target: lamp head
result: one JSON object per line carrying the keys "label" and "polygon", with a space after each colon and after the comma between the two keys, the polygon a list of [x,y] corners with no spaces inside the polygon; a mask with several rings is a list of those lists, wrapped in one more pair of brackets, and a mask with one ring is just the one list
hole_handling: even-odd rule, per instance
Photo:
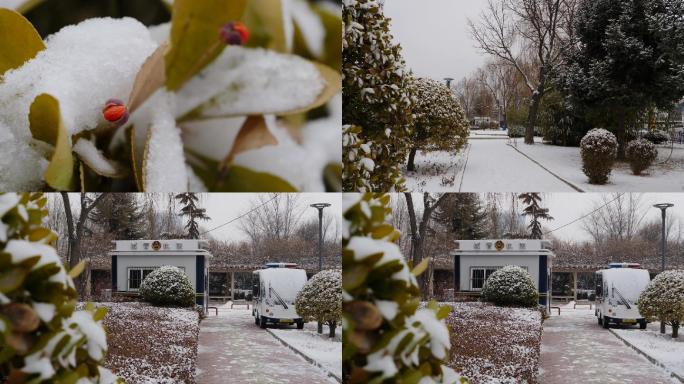
{"label": "lamp head", "polygon": [[660,208],[658,209],[665,210],[666,209],[674,206],[674,204],[670,203],[661,203],[657,204],[654,204],[653,207]]}
{"label": "lamp head", "polygon": [[332,204],[326,203],[313,203],[315,204],[311,204],[310,206],[318,209],[321,210],[325,208],[330,206]]}

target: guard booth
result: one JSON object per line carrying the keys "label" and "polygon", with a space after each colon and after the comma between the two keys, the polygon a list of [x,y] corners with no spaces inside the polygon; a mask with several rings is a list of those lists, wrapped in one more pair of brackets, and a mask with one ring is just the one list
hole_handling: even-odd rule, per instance
{"label": "guard booth", "polygon": [[175,266],[185,272],[196,291],[196,303],[206,308],[208,304],[208,274],[209,260],[212,255],[206,248],[207,242],[203,240],[182,240],[117,240],[112,242],[116,245],[114,250],[109,252],[111,259],[112,292],[135,295],[139,289],[143,279],[153,271],[162,266]]}
{"label": "guard booth", "polygon": [[539,304],[550,307],[551,287],[550,281],[552,260],[554,255],[551,249],[551,242],[547,240],[509,239],[498,240],[492,239],[490,240],[457,240],[453,249],[450,253],[454,259],[454,296],[479,296],[485,282],[495,271],[508,265],[514,265],[523,268],[531,275],[539,293]]}

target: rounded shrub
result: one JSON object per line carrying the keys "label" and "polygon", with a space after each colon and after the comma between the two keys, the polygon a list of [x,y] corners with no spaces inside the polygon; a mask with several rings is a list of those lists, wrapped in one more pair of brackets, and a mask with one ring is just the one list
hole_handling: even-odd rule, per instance
{"label": "rounded shrub", "polygon": [[529,273],[520,267],[519,266],[506,266],[494,272],[486,281],[482,291],[482,298],[498,305],[533,307],[537,305],[539,299],[537,290],[533,281]]}
{"label": "rounded shrub", "polygon": [[641,315],[650,320],[660,320],[672,326],[672,338],[678,337],[678,330],[681,324],[684,323],[684,270],[669,270],[660,273],[653,279],[641,294],[638,300],[638,307]]}
{"label": "rounded shrub", "polygon": [[645,139],[637,139],[629,142],[626,146],[625,151],[626,157],[630,165],[633,174],[638,175],[643,171],[650,167],[657,157],[658,152],[654,143]]}
{"label": "rounded shrub", "polygon": [[120,381],[112,372],[102,366],[107,348],[106,334],[101,323],[106,314],[106,307],[95,309],[91,304],[85,305],[85,310],[76,310],[78,296],[71,277],[78,275],[84,264],[80,264],[70,271],[66,271],[55,249],[49,244],[56,239],[56,234],[42,225],[48,213],[46,208],[47,198],[40,194],[0,194],[0,383],[112,383]]}
{"label": "rounded shrub", "polygon": [[647,133],[643,136],[643,138],[653,143],[654,144],[661,144],[666,142],[670,140],[670,135],[666,132],[661,130],[657,130],[655,131],[651,131]]}
{"label": "rounded shrub", "polygon": [[173,266],[162,266],[149,274],[142,282],[139,291],[140,294],[144,300],[156,305],[189,307],[195,304],[195,292],[186,274],[178,268]]}
{"label": "rounded shrub", "polygon": [[588,178],[590,183],[595,184],[605,184],[608,180],[614,162],[617,154],[618,143],[615,135],[604,129],[596,128],[589,131],[582,139],[580,143],[580,148],[583,167],[583,171]]}
{"label": "rounded shrub", "polygon": [[314,320],[328,325],[330,330],[329,336],[334,338],[336,327],[342,316],[342,275],[340,270],[324,270],[313,276],[298,293],[295,300],[295,305],[297,313],[306,321],[310,321]]}

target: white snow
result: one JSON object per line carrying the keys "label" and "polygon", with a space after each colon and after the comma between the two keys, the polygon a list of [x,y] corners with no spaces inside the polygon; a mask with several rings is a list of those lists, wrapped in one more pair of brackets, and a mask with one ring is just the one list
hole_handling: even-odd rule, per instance
{"label": "white snow", "polygon": [[[57,254],[55,249],[51,246],[23,240],[13,240],[8,241],[3,252],[9,253],[13,264],[19,263],[31,257],[37,256],[41,256],[38,262],[31,268],[34,270],[51,263],[54,263],[61,267],[61,260]],[[59,272],[49,277],[49,281],[61,283],[67,286],[72,286],[71,278],[70,280],[62,267]]]}
{"label": "white snow", "polygon": [[86,337],[86,346],[90,357],[95,360],[98,361],[102,359],[107,348],[107,344],[105,332],[102,326],[93,319],[92,313],[85,311],[75,311],[70,318],[68,318],[65,325],[65,329],[70,328],[74,325],[76,326],[80,333]]}
{"label": "white snow", "polygon": [[34,302],[32,305],[37,314],[42,321],[47,323],[51,321],[54,317],[56,312],[56,307],[54,304],[48,303]]}
{"label": "white snow", "polygon": [[314,65],[297,56],[279,53],[259,48],[245,48],[237,46],[231,46],[197,76],[190,80],[178,93],[177,116],[181,116],[203,104],[202,117],[213,117],[283,112],[303,107],[313,102],[324,88],[325,82]]}
{"label": "white snow", "polygon": [[268,329],[274,334],[283,341],[319,364],[327,370],[333,373],[338,377],[342,377],[342,349],[341,334],[342,330],[340,326],[336,329],[336,337],[332,339],[328,337],[328,325],[323,325],[323,334],[318,334],[316,330],[317,326],[315,322],[307,322],[303,330],[290,328],[286,329]]}
{"label": "white snow", "polygon": [[19,196],[14,193],[6,193],[0,195],[0,219],[9,211],[15,207],[19,202]]}
{"label": "white snow", "polygon": [[300,0],[292,0],[290,4],[290,10],[291,16],[296,26],[300,31],[309,51],[316,57],[321,57],[325,52],[324,41],[326,32],[321,20],[306,1]]}
{"label": "white snow", "polygon": [[16,10],[18,8],[28,1],[26,0],[0,0],[0,8],[7,8]]}
{"label": "white snow", "polygon": [[378,240],[367,237],[354,236],[349,241],[346,247],[349,251],[353,252],[355,260],[360,261],[364,260],[372,255],[381,253],[384,255],[375,264],[379,266],[395,260],[400,260],[404,267],[399,271],[394,273],[391,278],[396,280],[415,281],[415,277],[410,272],[407,265],[404,262],[404,258],[398,245],[381,239]]}
{"label": "white snow", "polygon": [[238,117],[185,122],[181,125],[182,137],[184,144],[186,148],[201,155],[216,161],[223,161],[230,151],[238,134],[246,119],[245,115]]}
{"label": "white snow", "polygon": [[188,178],[180,129],[176,126],[176,122],[173,113],[173,99],[170,94],[164,94],[156,100],[157,104],[152,111],[152,121],[149,134],[149,140],[144,165],[145,188],[146,192],[181,191],[188,191]]}
{"label": "white snow", "polygon": [[631,329],[613,329],[613,331],[632,345],[650,357],[654,359],[668,370],[677,374],[681,377],[684,377],[684,337],[679,336],[676,340],[671,337],[671,327],[666,326],[666,334],[659,334],[660,323],[656,322],[648,325],[647,330]]}
{"label": "white snow", "polygon": [[92,141],[80,138],[73,147],[73,151],[79,156],[79,158],[98,174],[108,176],[114,176],[119,172],[117,166],[111,161],[104,157],[103,153],[98,149]]}

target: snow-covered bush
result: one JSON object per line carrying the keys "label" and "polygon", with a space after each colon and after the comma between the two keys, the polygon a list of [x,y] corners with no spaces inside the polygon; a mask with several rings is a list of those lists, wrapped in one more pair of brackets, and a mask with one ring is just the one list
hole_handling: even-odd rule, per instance
{"label": "snow-covered bush", "polygon": [[656,146],[651,141],[644,139],[636,139],[627,143],[625,150],[625,154],[634,175],[640,175],[642,171],[643,171],[650,167],[657,157],[658,153]]}
{"label": "snow-covered bush", "polygon": [[343,237],[343,344],[343,381],[352,384],[373,382],[378,383],[412,382],[419,379],[423,382],[440,383],[459,383],[459,377],[452,369],[444,365],[449,359],[450,342],[449,331],[444,321],[450,310],[448,306],[440,307],[433,301],[424,308],[419,308],[421,297],[415,276],[426,267],[427,263],[422,263],[411,272],[395,242],[401,235],[388,223],[391,212],[389,195],[375,196],[371,194],[344,194],[343,199],[344,228]]}
{"label": "snow-covered bush", "polygon": [[643,135],[643,138],[654,144],[661,144],[666,142],[670,140],[670,136],[667,132],[660,130],[656,130],[654,131],[650,131]]}
{"label": "snow-covered bush", "polygon": [[363,129],[359,126],[345,125],[343,128],[343,134],[342,141],[344,165],[342,176],[343,186],[343,191],[359,191],[364,192],[372,190],[370,182],[371,177],[371,173],[375,167],[375,163],[371,158],[373,152],[371,146],[374,142],[364,142],[359,136]]}
{"label": "snow-covered bush", "polygon": [[340,7],[315,5],[303,0],[292,0],[288,6],[266,6],[261,0],[219,1],[174,0],[171,22],[149,28],[133,18],[93,18],[64,28],[43,40],[22,15],[0,7],[0,45],[4,59],[0,70],[0,190],[54,190],[225,191],[277,191],[322,190],[340,185],[341,151],[341,86],[339,49],[341,38]]}
{"label": "snow-covered bush", "polygon": [[618,142],[614,134],[604,129],[596,128],[589,131],[582,139],[580,143],[580,148],[583,167],[583,171],[588,177],[591,184],[604,184],[608,181],[617,153]]}
{"label": "snow-covered bush", "polygon": [[173,266],[163,266],[156,269],[146,276],[140,285],[139,292],[141,296],[144,300],[156,305],[189,307],[195,304],[195,292],[189,279],[185,273],[177,267]]}
{"label": "snow-covered bush", "polygon": [[75,311],[77,295],[72,279],[82,269],[83,263],[68,273],[64,268],[55,249],[49,244],[56,239],[56,234],[43,225],[47,212],[47,198],[39,194],[0,194],[0,299],[0,382],[21,383],[49,383],[72,382],[112,383],[118,381],[117,377],[101,365],[107,349],[106,335],[101,323],[106,313],[105,307],[94,310],[91,304],[81,311]]}
{"label": "snow-covered bush", "polygon": [[[370,157],[374,165],[369,182],[372,190],[386,191],[403,189],[400,167],[404,162],[409,149],[413,120],[412,110],[415,102],[415,89],[410,75],[401,56],[401,47],[393,41],[390,31],[390,20],[383,15],[382,0],[351,0],[343,2],[343,35],[342,48],[343,58],[342,73],[343,95],[343,110],[342,121],[344,125],[355,125],[363,128],[358,134],[363,142],[370,144],[372,149]],[[345,167],[348,160],[344,157]]]}
{"label": "snow-covered bush", "polygon": [[418,149],[440,150],[457,152],[466,144],[469,133],[469,123],[453,92],[443,84],[435,80],[424,78],[416,78],[414,82],[416,89],[416,102],[413,110],[415,127],[413,134],[407,169],[414,170],[414,157]]}
{"label": "snow-covered bush", "polygon": [[314,275],[305,285],[296,296],[295,305],[298,314],[306,321],[317,321],[321,323],[327,323],[330,331],[329,335],[332,339],[335,335],[335,329],[342,316],[342,276],[340,270],[324,270]]}
{"label": "snow-covered bush", "polygon": [[485,301],[489,301],[499,305],[504,305],[530,307],[537,306],[539,296],[534,283],[529,273],[521,267],[510,265],[502,268],[494,272],[486,281],[482,290],[482,297]]}
{"label": "snow-covered bush", "polygon": [[641,294],[638,300],[638,306],[640,314],[651,320],[658,320],[663,321],[672,326],[672,338],[678,337],[678,330],[681,324],[684,323],[684,270],[669,270],[660,273],[653,279]]}

